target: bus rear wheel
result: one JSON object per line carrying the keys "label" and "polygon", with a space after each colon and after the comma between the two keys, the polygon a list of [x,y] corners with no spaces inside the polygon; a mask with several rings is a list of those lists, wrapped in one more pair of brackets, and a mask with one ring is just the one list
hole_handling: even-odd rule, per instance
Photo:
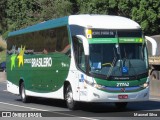
{"label": "bus rear wheel", "polygon": [[128,103],[126,102],[116,102],[115,105],[117,108],[117,109],[122,110],[124,110],[127,106]]}
{"label": "bus rear wheel", "polygon": [[20,93],[21,99],[23,103],[27,103],[29,101],[29,97],[26,95],[25,90],[25,86],[23,81],[20,85]]}
{"label": "bus rear wheel", "polygon": [[70,110],[75,110],[77,107],[77,103],[78,102],[74,101],[73,97],[73,93],[72,90],[71,85],[68,85],[66,89],[65,96],[65,98],[67,106]]}

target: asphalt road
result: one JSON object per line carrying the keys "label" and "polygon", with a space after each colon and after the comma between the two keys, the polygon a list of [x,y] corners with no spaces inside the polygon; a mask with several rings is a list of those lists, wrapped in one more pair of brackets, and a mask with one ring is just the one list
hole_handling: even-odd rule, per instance
{"label": "asphalt road", "polygon": [[[72,111],[68,110],[65,104],[65,101],[61,100],[46,99],[38,98],[32,98],[30,103],[22,103],[20,97],[21,96],[14,95],[6,91],[6,81],[1,81],[0,84],[0,116],[5,113],[1,113],[7,111],[11,112],[12,116],[16,117],[16,116],[18,112],[20,116],[32,113],[36,113],[37,115],[42,116],[42,118],[37,118],[40,119],[44,119],[43,117],[46,116],[45,119],[54,119],[52,117],[57,120],[61,119],[72,120],[76,119],[77,120],[104,120],[108,119],[112,120],[116,119],[121,120],[136,119],[141,120],[141,119],[145,120],[144,117],[135,117],[134,115],[137,114],[142,115],[142,113],[147,115],[154,115],[152,114],[153,112],[155,116],[156,114],[160,116],[160,97],[151,96],[149,101],[143,102],[129,103],[127,109],[123,111],[117,110],[114,104],[107,103],[99,104],[92,104],[83,103],[79,104],[81,105],[78,110]],[[153,117],[149,116],[151,117],[145,117],[145,118],[146,119],[150,120],[151,119],[153,118],[158,120],[160,117]],[[4,119],[1,116],[0,119]],[[13,118],[11,119],[16,119],[17,120],[17,118]]]}

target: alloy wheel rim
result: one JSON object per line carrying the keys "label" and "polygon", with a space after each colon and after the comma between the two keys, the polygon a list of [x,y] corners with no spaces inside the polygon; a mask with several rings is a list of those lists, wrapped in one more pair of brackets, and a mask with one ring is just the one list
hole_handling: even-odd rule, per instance
{"label": "alloy wheel rim", "polygon": [[66,99],[68,103],[72,103],[73,101],[73,97],[72,92],[68,92],[67,97]]}
{"label": "alloy wheel rim", "polygon": [[25,92],[23,87],[22,90],[22,99],[25,99]]}

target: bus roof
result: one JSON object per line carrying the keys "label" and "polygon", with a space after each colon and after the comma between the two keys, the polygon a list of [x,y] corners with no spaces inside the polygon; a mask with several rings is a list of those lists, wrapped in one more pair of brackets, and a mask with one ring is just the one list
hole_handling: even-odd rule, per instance
{"label": "bus roof", "polygon": [[27,27],[26,28],[15,31],[9,33],[8,37],[14,36],[22,34],[29,33],[37,31],[49,29],[66,25],[77,25],[88,28],[92,28],[107,29],[140,29],[140,28],[139,24],[132,20],[124,17],[108,15],[72,15],[65,17],[56,19],[45,21],[35,25]]}
{"label": "bus roof", "polygon": [[29,33],[37,31],[49,29],[61,26],[67,25],[68,23],[68,17],[62,17],[64,18],[60,18],[46,21],[40,23],[35,25],[26,27],[26,28],[15,31],[9,33],[8,37],[14,36],[22,34]]}
{"label": "bus roof", "polygon": [[132,20],[124,17],[119,16],[107,15],[74,15],[69,17],[69,24],[73,24],[85,27],[87,28],[88,27],[94,28],[107,29],[140,29],[140,28],[139,24]]}

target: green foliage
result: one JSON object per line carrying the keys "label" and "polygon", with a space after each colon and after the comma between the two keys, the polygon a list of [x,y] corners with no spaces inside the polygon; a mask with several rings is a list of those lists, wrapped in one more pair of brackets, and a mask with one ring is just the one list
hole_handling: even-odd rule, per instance
{"label": "green foliage", "polygon": [[6,7],[6,4],[7,0],[0,0],[0,34],[4,31],[6,30],[6,19],[5,21],[6,15],[5,11]]}
{"label": "green foliage", "polygon": [[4,62],[5,60],[6,62],[6,50],[2,50],[4,51],[0,51],[0,63]]}
{"label": "green foliage", "polygon": [[150,34],[148,35],[155,34],[160,34],[160,25],[159,27],[160,23],[160,1],[158,0],[151,0],[145,1],[147,0],[141,0],[138,5],[137,8],[135,5],[132,9],[132,14],[131,18],[136,21],[140,24],[145,33],[146,34]]}
{"label": "green foliage", "polygon": [[72,8],[71,10],[72,5],[71,2],[70,2],[66,0],[7,0],[7,7],[6,11],[7,15],[7,27],[9,31],[11,31],[23,28],[27,26],[32,25],[36,23],[42,22],[49,19],[60,17],[68,15],[70,15]]}
{"label": "green foliage", "polygon": [[117,5],[116,7],[116,3],[115,1],[117,0],[87,0],[89,1],[83,0],[77,0],[77,2],[79,6],[79,13],[88,14],[109,14],[114,12],[110,12],[115,9],[116,9]]}
{"label": "green foliage", "polygon": [[151,35],[156,34],[160,34],[160,1],[158,0],[147,0],[149,1],[143,0],[87,0],[89,1],[83,0],[77,0],[77,2],[79,6],[79,13],[100,14],[118,15],[123,16],[130,18],[134,20],[140,24],[145,34]]}
{"label": "green foliage", "polygon": [[160,34],[160,1],[158,0],[1,0],[0,3],[0,30],[3,34],[9,32],[7,31],[11,31],[23,28],[30,25],[41,22],[51,19],[70,15],[71,14],[102,14],[117,15],[124,16],[130,18],[134,20],[140,24],[145,34],[150,35],[156,34]]}
{"label": "green foliage", "polygon": [[40,15],[41,13],[41,17],[44,19],[42,20],[47,20],[60,17],[67,16],[71,14],[72,3],[66,0],[38,0],[34,1],[38,4],[39,7],[40,5],[41,10]]}
{"label": "green foliage", "polygon": [[1,36],[0,37],[0,63],[5,61],[6,59],[6,41],[3,40]]}
{"label": "green foliage", "polygon": [[37,7],[34,3],[33,5],[34,0],[7,0],[7,7],[6,11],[7,15],[7,23],[8,27],[7,25],[9,31],[16,30],[27,26],[33,24],[31,23],[35,23],[39,21],[39,16],[38,12],[40,11],[39,7]]}

